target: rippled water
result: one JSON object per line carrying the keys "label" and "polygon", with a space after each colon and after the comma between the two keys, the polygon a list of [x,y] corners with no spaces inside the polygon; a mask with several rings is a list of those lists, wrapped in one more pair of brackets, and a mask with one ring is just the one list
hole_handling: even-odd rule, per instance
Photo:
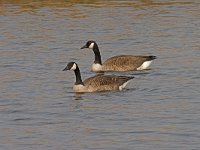
{"label": "rippled water", "polygon": [[[159,150],[163,149],[200,150],[200,144],[200,61],[200,26],[199,1],[172,1],[168,0],[114,1],[66,1],[58,0],[56,3],[52,1],[25,1],[14,0],[10,1],[0,1],[0,86],[0,149],[13,149],[17,150],[26,149],[53,149],[86,150],[91,149],[114,150],[118,149],[131,150]],[[94,74],[89,71],[94,58],[92,50],[79,50],[88,39],[96,40],[101,50],[103,60],[111,56],[119,54],[134,54],[155,55],[159,58],[153,62],[150,70],[139,72],[127,72],[121,74],[135,75],[135,79],[131,81],[126,90],[119,92],[109,92],[91,93],[80,95],[73,93],[72,88],[74,81],[74,72],[62,72],[62,70],[69,61],[76,61],[79,65],[84,79]]]}

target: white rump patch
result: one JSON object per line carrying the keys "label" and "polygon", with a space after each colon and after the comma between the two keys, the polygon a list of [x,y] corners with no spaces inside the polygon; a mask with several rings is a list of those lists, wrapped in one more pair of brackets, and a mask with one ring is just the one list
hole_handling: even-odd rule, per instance
{"label": "white rump patch", "polygon": [[94,43],[92,42],[89,47],[91,49],[93,49],[94,45]]}
{"label": "white rump patch", "polygon": [[128,81],[126,82],[120,86],[119,85],[119,89],[120,91],[125,88],[125,86],[130,82]]}
{"label": "white rump patch", "polygon": [[70,70],[76,70],[77,66],[75,63],[74,63]]}
{"label": "white rump patch", "polygon": [[92,67],[92,71],[96,72],[101,71],[102,67],[102,65],[93,63]]}
{"label": "white rump patch", "polygon": [[146,69],[151,65],[152,61],[146,61],[144,62],[143,63],[139,68],[138,66],[137,70],[142,70]]}

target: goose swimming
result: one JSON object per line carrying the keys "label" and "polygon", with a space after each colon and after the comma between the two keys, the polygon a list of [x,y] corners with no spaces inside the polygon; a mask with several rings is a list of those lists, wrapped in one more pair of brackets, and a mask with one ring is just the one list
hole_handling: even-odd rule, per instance
{"label": "goose swimming", "polygon": [[112,57],[108,59],[103,63],[102,64],[101,56],[97,43],[94,41],[88,41],[81,49],[87,48],[92,49],[95,55],[95,59],[93,64],[92,65],[92,71],[96,72],[113,71],[126,71],[143,70],[148,69],[152,62],[152,60],[156,59],[156,56],[143,56],[125,55],[120,55]]}
{"label": "goose swimming", "polygon": [[70,70],[74,71],[76,79],[74,84],[73,89],[75,92],[88,92],[105,91],[121,91],[126,86],[129,81],[130,80],[134,78],[135,77],[123,76],[111,75],[107,75],[99,74],[92,77],[85,79],[87,80],[82,81],[80,70],[78,66],[75,62],[69,62],[65,68],[64,67],[63,71]]}

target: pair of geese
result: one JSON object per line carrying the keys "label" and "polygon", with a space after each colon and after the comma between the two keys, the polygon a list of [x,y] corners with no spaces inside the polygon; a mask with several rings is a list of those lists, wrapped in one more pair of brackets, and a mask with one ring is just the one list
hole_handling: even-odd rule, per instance
{"label": "pair of geese", "polygon": [[[112,57],[108,59],[103,63],[102,64],[100,52],[97,43],[94,41],[87,41],[86,43],[81,49],[87,48],[92,49],[95,55],[95,59],[93,64],[92,67],[92,71],[98,73],[98,72],[115,71],[126,71],[143,70],[148,69],[148,68],[152,62],[152,60],[156,59],[156,56],[142,56],[124,55],[120,55]],[[65,68],[64,67],[63,71],[70,70],[74,71],[76,79],[73,89],[76,92],[86,92],[107,91],[115,91],[119,90],[120,91],[126,86],[129,81],[130,80],[134,78],[135,77],[126,76],[110,75],[98,74],[83,81],[82,80],[80,70],[76,62],[69,62]]]}

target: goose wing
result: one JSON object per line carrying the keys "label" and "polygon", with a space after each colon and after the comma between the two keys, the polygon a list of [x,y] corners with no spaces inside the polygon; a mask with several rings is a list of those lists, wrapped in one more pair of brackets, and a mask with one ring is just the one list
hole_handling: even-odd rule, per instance
{"label": "goose wing", "polygon": [[143,64],[143,62],[155,59],[154,57],[156,56],[141,56],[125,55],[118,55],[120,56],[115,56],[108,59],[103,63],[103,68],[104,66],[105,70],[118,70],[122,71],[129,70],[135,70]]}
{"label": "goose wing", "polygon": [[122,76],[110,75],[97,75],[92,77],[91,77],[87,79],[84,81],[84,85],[95,90],[119,90],[119,86],[123,85],[124,83],[133,78],[135,77]]}

